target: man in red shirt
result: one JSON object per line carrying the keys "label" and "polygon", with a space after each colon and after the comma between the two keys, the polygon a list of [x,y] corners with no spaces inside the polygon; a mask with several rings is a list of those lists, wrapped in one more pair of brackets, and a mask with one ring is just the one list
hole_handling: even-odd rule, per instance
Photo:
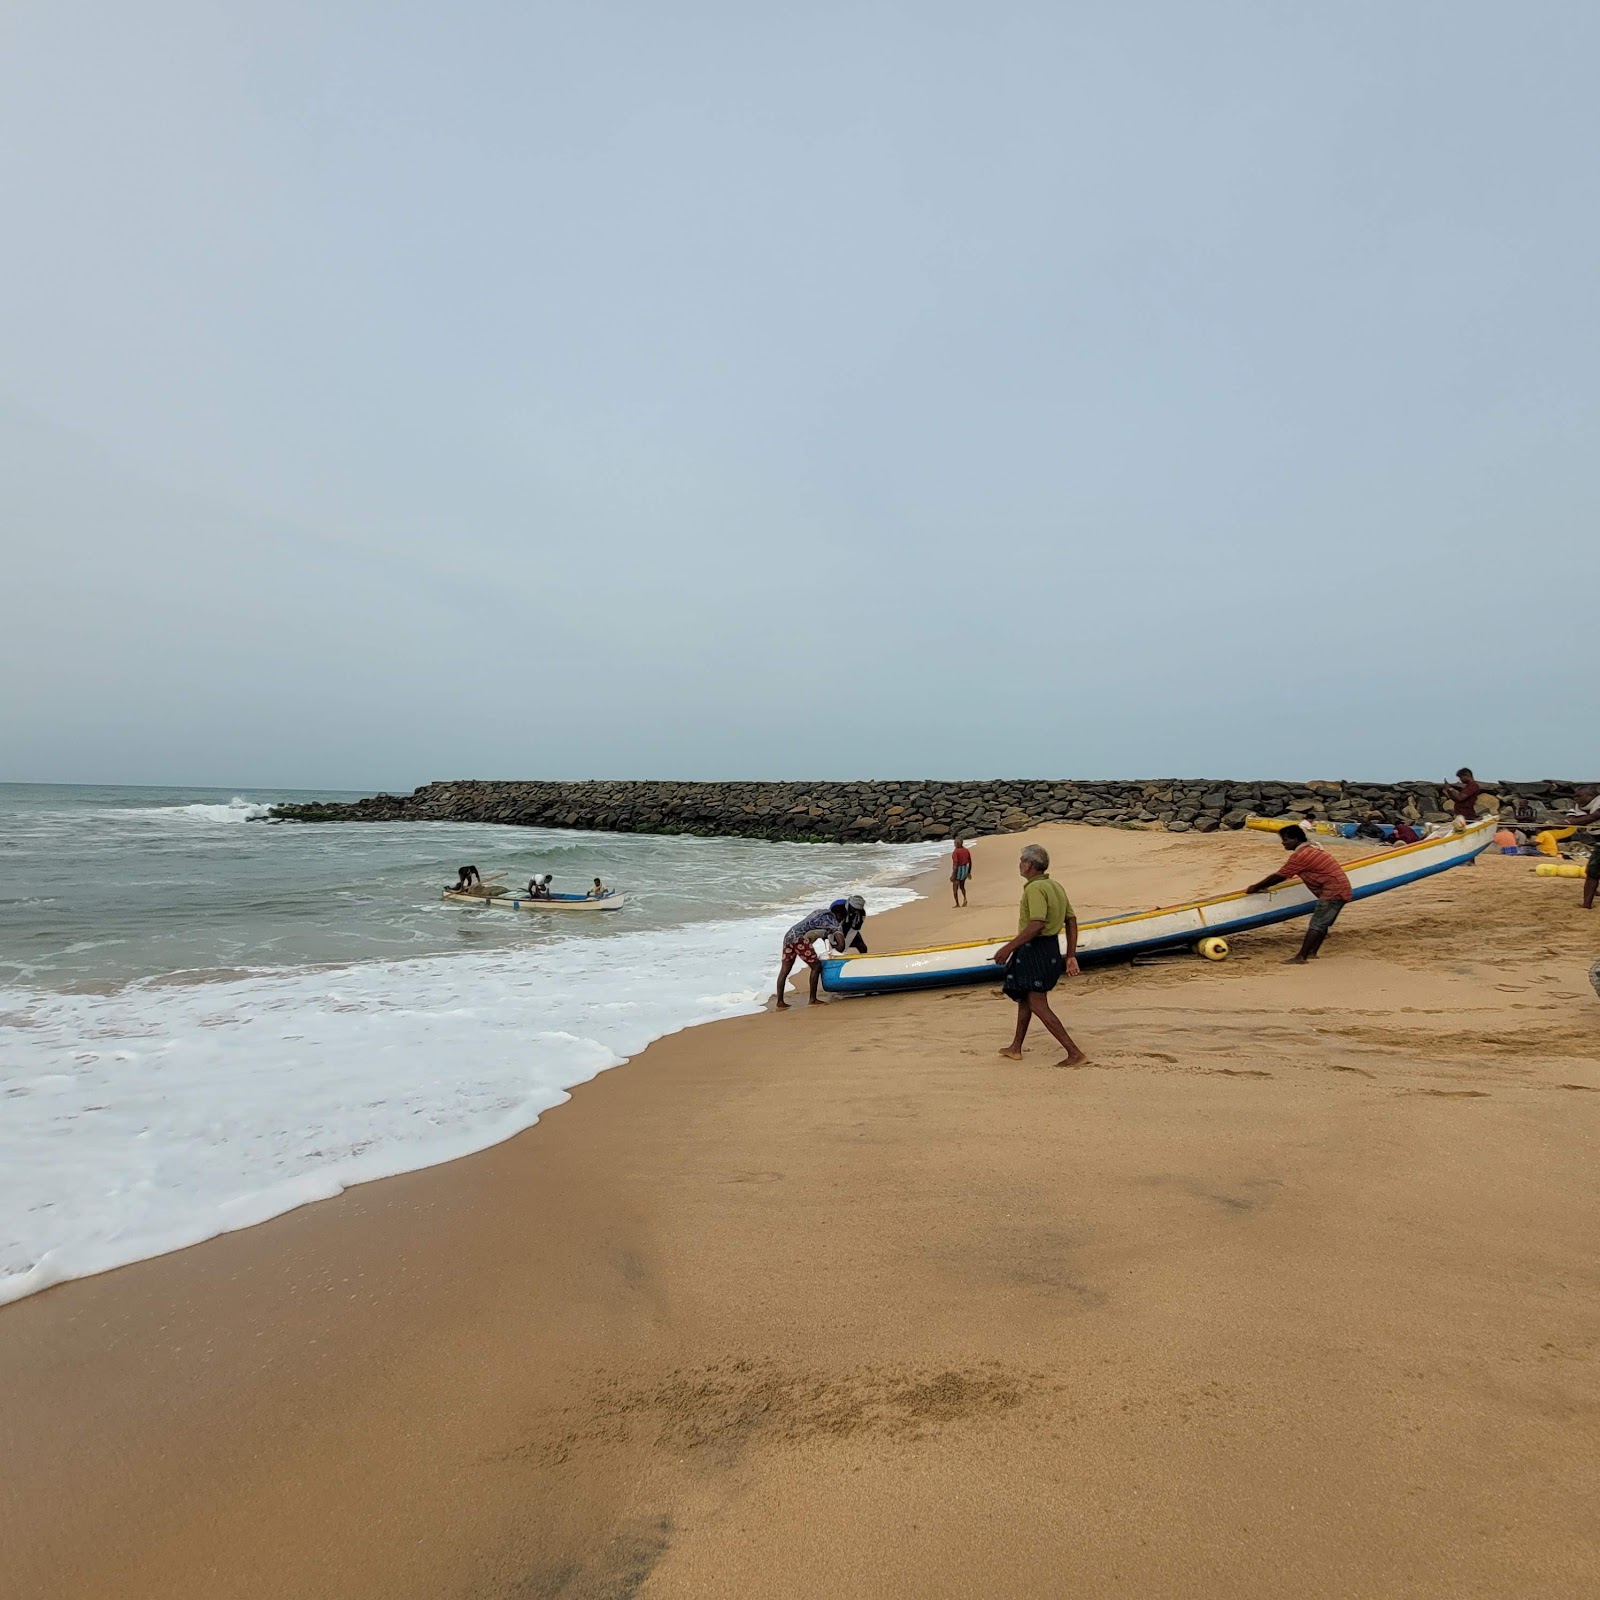
{"label": "man in red shirt", "polygon": [[1458,769],[1456,776],[1460,781],[1459,786],[1447,784],[1443,785],[1443,791],[1457,816],[1470,823],[1476,819],[1476,803],[1482,789],[1469,768]]}
{"label": "man in red shirt", "polygon": [[1298,877],[1317,899],[1300,951],[1290,961],[1295,964],[1304,964],[1316,956],[1334,922],[1353,895],[1348,878],[1336,859],[1326,850],[1308,843],[1306,835],[1300,827],[1291,825],[1278,832],[1280,840],[1291,853],[1279,871],[1249,886],[1245,893],[1259,893],[1287,880]]}
{"label": "man in red shirt", "polygon": [[972,861],[971,853],[964,845],[964,840],[958,836],[953,844],[951,879],[954,906],[958,908],[967,904],[967,884],[970,878]]}

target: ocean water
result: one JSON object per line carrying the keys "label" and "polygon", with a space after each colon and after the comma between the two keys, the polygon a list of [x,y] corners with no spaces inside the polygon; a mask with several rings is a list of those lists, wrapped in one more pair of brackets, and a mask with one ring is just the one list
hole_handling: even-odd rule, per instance
{"label": "ocean water", "polygon": [[[678,1028],[758,1009],[773,981],[779,936],[799,913],[842,893],[863,892],[873,912],[913,898],[903,880],[937,857],[939,846],[816,846],[445,824],[297,825],[254,820],[291,793],[0,785],[0,1301],[247,1226],[350,1185],[480,1150],[531,1124],[572,1088]],[[596,874],[629,896],[619,913],[581,921],[445,904],[438,892],[465,861],[518,882],[549,870],[558,890],[583,890]]]}

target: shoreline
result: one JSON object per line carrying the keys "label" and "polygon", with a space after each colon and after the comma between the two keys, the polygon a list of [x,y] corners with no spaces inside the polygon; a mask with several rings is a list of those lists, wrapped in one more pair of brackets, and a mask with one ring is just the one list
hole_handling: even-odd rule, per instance
{"label": "shoreline", "polygon": [[[638,1057],[651,1044],[680,1031],[735,1016],[759,1014],[763,991],[721,993],[715,978],[699,1004],[685,1007],[679,1017],[657,1016],[651,1025],[662,1029],[628,1048],[603,1036],[574,1041],[591,1049],[589,1059],[571,1059],[551,1068],[523,1100],[491,1121],[451,1129],[422,1143],[385,1142],[375,1121],[370,1149],[333,1163],[270,1177],[254,1184],[241,1178],[235,1192],[221,1199],[202,1197],[156,1229],[114,1239],[72,1237],[55,1246],[26,1270],[0,1276],[0,1309],[57,1286],[151,1260],[259,1225],[304,1206],[332,1199],[354,1187],[460,1160],[525,1132],[566,1101],[575,1088]],[[182,969],[104,983],[84,982],[35,993],[45,1007],[81,996],[103,999],[170,988],[189,992],[219,986],[230,1008],[268,1007],[296,986],[363,982],[373,973],[395,973],[404,991],[409,967],[412,992],[435,970],[448,971],[474,952],[441,950],[415,955],[223,970]],[[911,887],[929,868],[908,859],[866,891],[881,896],[920,892]],[[795,911],[793,905],[766,913],[743,912],[712,920],[713,924],[757,924]],[[693,935],[697,924],[688,921],[669,929],[620,931]],[[514,969],[528,956],[525,947],[496,952]],[[258,991],[237,998],[239,984]],[[308,1137],[318,1140],[324,1131],[311,1127]]]}
{"label": "shoreline", "polygon": [[[1322,962],[1288,972],[1273,960],[1297,935],[1267,929],[1219,969],[1183,960],[1096,972],[1058,993],[1093,1066],[1059,1073],[1038,1040],[1021,1068],[998,1063],[1011,1009],[981,989],[804,1006],[688,1028],[586,1084],[533,1128],[475,1156],[365,1185],[248,1230],[28,1298],[0,1312],[0,1373],[19,1400],[0,1425],[0,1498],[24,1595],[689,1595],[1274,1595],[1586,1593],[1600,1576],[1600,1548],[1585,1509],[1600,1481],[1600,1392],[1585,1206],[1600,1085],[1584,971],[1589,924],[1507,857],[1371,902],[1341,921]],[[1231,886],[1269,856],[1251,837],[1042,829],[1082,916]],[[970,914],[928,898],[886,914],[879,936],[894,945],[1007,930],[1017,898],[1007,838],[979,841]]]}

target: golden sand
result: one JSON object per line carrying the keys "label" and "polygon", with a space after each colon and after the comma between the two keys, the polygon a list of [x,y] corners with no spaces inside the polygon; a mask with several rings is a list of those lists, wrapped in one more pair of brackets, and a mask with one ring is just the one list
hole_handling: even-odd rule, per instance
{"label": "golden sand", "polygon": [[[1578,1597],[1600,1593],[1600,1372],[1595,1225],[1600,1173],[1600,1009],[1584,978],[1600,937],[1573,884],[1534,878],[1528,861],[1497,857],[1348,910],[1316,964],[1284,968],[1299,926],[1242,937],[1224,965],[1183,958],[1093,972],[1056,990],[1057,1006],[1094,1065],[1066,1072],[1038,1033],[1020,1065],[998,1060],[1014,1014],[988,987],[839,1003],[711,1025],[662,1041],[495,1151],[371,1185],[256,1229],[31,1298],[0,1313],[0,1593],[45,1597],[337,1597],[432,1600],[853,1596]],[[1060,828],[1038,830],[1084,917],[1240,887],[1282,859],[1275,839]],[[947,892],[868,923],[874,949],[1011,931],[1016,913],[1015,838],[979,843],[970,910],[952,911]]]}

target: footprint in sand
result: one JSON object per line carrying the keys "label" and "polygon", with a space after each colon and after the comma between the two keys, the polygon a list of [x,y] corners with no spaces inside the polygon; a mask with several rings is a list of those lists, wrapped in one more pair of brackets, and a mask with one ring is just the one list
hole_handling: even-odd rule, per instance
{"label": "footprint in sand", "polygon": [[1430,1088],[1399,1091],[1405,1094],[1444,1098],[1490,1098],[1488,1091],[1462,1090],[1449,1090]]}
{"label": "footprint in sand", "polygon": [[1355,1074],[1371,1080],[1375,1075],[1367,1070],[1351,1065],[1336,1063],[1328,1063],[1328,1069],[1334,1071]]}
{"label": "footprint in sand", "polygon": [[1587,1092],[1600,1092],[1600,1086],[1574,1083],[1564,1083],[1558,1086],[1563,1089]]}
{"label": "footprint in sand", "polygon": [[1263,1070],[1219,1068],[1214,1070],[1217,1074],[1238,1077],[1265,1079],[1271,1079],[1272,1073]]}

